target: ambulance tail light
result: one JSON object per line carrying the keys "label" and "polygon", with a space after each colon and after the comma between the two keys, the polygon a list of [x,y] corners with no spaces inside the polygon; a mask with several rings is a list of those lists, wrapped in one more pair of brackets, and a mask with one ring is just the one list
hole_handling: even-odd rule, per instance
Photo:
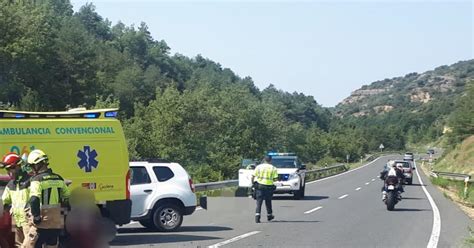
{"label": "ambulance tail light", "polygon": [[126,199],[130,199],[130,184],[131,172],[129,169],[126,176]]}

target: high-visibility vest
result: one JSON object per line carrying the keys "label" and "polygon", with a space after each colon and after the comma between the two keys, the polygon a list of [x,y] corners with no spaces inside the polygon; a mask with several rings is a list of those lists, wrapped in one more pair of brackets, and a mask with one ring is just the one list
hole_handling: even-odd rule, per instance
{"label": "high-visibility vest", "polygon": [[59,205],[67,200],[70,196],[70,192],[64,181],[62,177],[54,173],[50,169],[45,172],[35,176],[31,180],[30,197],[35,196],[40,199],[40,203],[42,208],[52,205]]}
{"label": "high-visibility vest", "polygon": [[20,177],[20,179],[15,181],[13,180],[9,181],[2,195],[2,201],[4,205],[11,205],[10,213],[12,214],[13,220],[16,226],[22,227],[27,224],[27,219],[25,211],[25,207],[29,199],[29,188],[30,184],[28,175],[24,175]]}
{"label": "high-visibility vest", "polygon": [[265,164],[261,164],[256,167],[254,172],[255,180],[258,183],[264,185],[273,185],[274,179],[277,179],[278,177],[277,169],[272,165],[271,164],[263,163]]}

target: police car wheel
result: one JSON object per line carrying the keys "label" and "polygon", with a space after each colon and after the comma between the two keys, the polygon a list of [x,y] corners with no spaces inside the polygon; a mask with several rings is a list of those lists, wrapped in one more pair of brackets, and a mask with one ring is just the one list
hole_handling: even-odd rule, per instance
{"label": "police car wheel", "polygon": [[298,191],[294,192],[294,199],[299,200],[305,197],[304,196],[305,187],[303,186],[304,187],[300,187],[300,189]]}
{"label": "police car wheel", "polygon": [[182,213],[180,208],[175,205],[171,204],[165,204],[158,207],[155,211],[153,215],[153,221],[155,226],[159,231],[166,232],[170,232],[175,231],[181,226],[183,219]]}

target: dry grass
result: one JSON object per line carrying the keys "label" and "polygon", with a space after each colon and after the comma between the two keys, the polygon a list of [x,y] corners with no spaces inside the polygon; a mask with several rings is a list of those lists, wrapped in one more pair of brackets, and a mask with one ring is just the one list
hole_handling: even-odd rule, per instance
{"label": "dry grass", "polygon": [[464,140],[464,141],[453,150],[449,153],[442,159],[435,164],[434,170],[439,171],[443,171],[461,173],[468,174],[474,176],[474,135]]}

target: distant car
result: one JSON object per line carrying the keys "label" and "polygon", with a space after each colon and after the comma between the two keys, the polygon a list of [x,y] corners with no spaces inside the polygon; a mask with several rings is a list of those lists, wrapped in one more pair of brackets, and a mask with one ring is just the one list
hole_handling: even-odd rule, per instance
{"label": "distant car", "polygon": [[181,225],[183,221],[183,216],[192,214],[196,208],[197,202],[194,185],[191,178],[182,166],[177,163],[171,163],[164,160],[154,160],[142,162],[130,162],[131,176],[131,190],[132,208],[131,219],[137,221],[145,227],[162,231],[168,232],[177,230]]}
{"label": "distant car", "polygon": [[10,180],[10,176],[6,175],[4,175],[0,174],[0,186],[6,186],[7,184]]}
{"label": "distant car", "polygon": [[414,156],[412,152],[406,152],[404,155],[404,156],[403,160],[408,161],[414,161]]}
{"label": "distant car", "polygon": [[427,154],[435,154],[435,150],[433,149],[428,149]]}

